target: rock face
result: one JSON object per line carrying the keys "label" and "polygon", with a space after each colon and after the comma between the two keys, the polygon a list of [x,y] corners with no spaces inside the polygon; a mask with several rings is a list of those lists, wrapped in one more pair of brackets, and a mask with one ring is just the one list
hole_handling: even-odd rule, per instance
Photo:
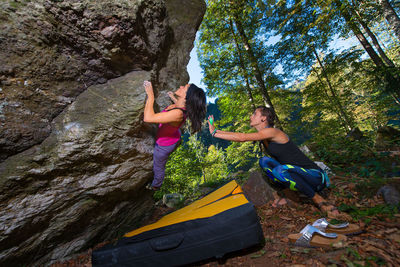
{"label": "rock face", "polygon": [[167,102],[166,91],[188,82],[186,68],[197,30],[205,11],[205,3],[201,0],[143,0],[53,1],[37,0],[33,1],[1,1],[0,6],[0,100],[0,161],[0,266],[45,265],[90,247],[95,243],[114,238],[135,227],[153,204],[151,193],[144,190],[144,184],[152,178],[152,156],[154,129],[141,121],[145,98],[142,80],[151,80],[158,94],[157,103],[163,107]]}

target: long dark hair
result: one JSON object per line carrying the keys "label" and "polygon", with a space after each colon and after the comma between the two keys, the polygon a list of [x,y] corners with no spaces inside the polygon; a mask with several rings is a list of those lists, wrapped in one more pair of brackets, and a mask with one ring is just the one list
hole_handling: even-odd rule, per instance
{"label": "long dark hair", "polygon": [[202,123],[205,118],[206,114],[206,99],[205,92],[200,88],[193,84],[190,84],[186,96],[186,105],[187,115],[191,122],[192,133],[195,133],[201,130]]}
{"label": "long dark hair", "polygon": [[261,115],[266,117],[267,119],[268,124],[270,127],[274,127],[275,116],[271,109],[267,107],[263,106],[258,106],[256,109],[260,110]]}

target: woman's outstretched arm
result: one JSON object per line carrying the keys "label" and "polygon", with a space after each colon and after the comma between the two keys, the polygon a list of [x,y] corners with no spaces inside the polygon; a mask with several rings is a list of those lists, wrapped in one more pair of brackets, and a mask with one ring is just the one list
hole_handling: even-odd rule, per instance
{"label": "woman's outstretched arm", "polygon": [[276,129],[272,128],[266,128],[258,132],[252,133],[247,133],[229,132],[225,131],[217,130],[214,125],[210,123],[210,118],[212,118],[212,122],[214,120],[213,116],[210,116],[208,120],[209,129],[211,134],[213,134],[213,138],[214,137],[230,141],[240,142],[251,141],[257,141],[274,138],[275,134]]}
{"label": "woman's outstretched arm", "polygon": [[144,115],[144,122],[153,123],[161,123],[180,122],[183,120],[183,116],[182,111],[178,110],[178,109],[167,112],[155,113],[153,108],[154,104],[154,94],[153,90],[152,85],[150,82],[146,81],[144,83],[145,90],[147,95],[147,99],[145,104]]}

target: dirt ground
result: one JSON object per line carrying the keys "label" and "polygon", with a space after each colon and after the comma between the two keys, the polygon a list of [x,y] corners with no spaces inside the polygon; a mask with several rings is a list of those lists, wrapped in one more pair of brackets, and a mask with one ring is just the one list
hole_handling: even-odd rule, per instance
{"label": "dirt ground", "polygon": [[[211,259],[191,265],[192,266],[304,266],[400,266],[400,214],[380,212],[370,212],[379,207],[384,207],[384,200],[376,196],[371,198],[360,198],[355,185],[348,182],[347,177],[332,177],[336,185],[336,191],[341,193],[329,193],[329,200],[337,205],[343,204],[357,208],[358,212],[353,218],[352,222],[361,226],[364,231],[359,235],[348,237],[347,241],[329,249],[296,247],[289,243],[287,236],[293,233],[297,233],[306,225],[323,216],[319,210],[311,204],[287,205],[277,208],[272,208],[270,203],[257,208],[265,239],[265,244],[226,255],[222,260]],[[66,262],[55,263],[51,267],[60,267],[91,266],[91,250]],[[156,221],[172,210],[164,207],[158,207],[154,212],[152,217],[148,223]]]}

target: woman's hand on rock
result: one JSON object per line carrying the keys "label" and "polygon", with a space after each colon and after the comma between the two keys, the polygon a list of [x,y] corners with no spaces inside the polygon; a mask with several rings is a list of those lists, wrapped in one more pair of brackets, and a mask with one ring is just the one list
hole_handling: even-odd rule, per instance
{"label": "woman's hand on rock", "polygon": [[148,96],[154,96],[153,88],[151,82],[148,81],[144,81],[143,86],[145,87],[145,91]]}

